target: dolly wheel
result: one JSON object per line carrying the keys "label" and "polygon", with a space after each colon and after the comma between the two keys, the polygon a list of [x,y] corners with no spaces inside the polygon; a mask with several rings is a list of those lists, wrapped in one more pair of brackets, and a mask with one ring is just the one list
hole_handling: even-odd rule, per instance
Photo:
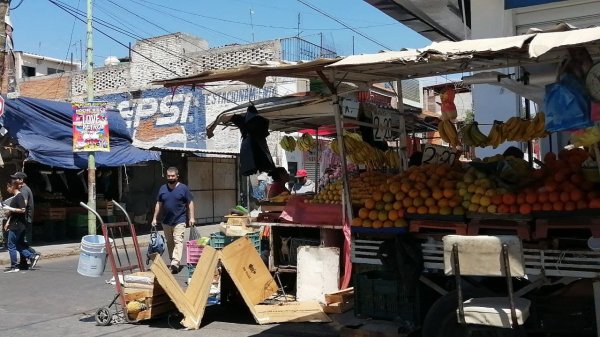
{"label": "dolly wheel", "polygon": [[106,326],[110,325],[112,317],[112,315],[109,308],[105,307],[101,307],[103,308],[100,308],[96,311],[95,318],[97,325],[102,326]]}

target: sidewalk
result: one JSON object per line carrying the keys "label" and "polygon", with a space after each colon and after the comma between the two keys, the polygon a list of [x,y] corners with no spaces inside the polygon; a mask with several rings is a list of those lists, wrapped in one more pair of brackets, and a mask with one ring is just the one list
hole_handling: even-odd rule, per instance
{"label": "sidewalk", "polygon": [[[36,251],[41,254],[41,259],[46,260],[46,259],[57,258],[66,256],[79,255],[80,253],[80,241],[75,243],[54,244],[39,245],[41,246],[33,245],[33,246]],[[7,250],[2,250],[0,253],[0,265],[10,265],[10,258]],[[150,235],[148,234],[137,236],[140,248],[148,246]],[[125,242],[128,247],[133,246],[133,242],[131,237],[125,237]],[[145,250],[141,251],[145,254]]]}

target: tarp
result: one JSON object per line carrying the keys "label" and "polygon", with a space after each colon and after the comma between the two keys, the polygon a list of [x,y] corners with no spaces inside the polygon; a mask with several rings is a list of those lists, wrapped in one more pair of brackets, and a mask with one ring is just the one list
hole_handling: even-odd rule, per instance
{"label": "tarp", "polygon": [[[28,160],[32,160],[51,166],[72,169],[88,168],[88,153],[84,152],[73,153],[72,124],[72,107],[69,103],[30,98],[5,99],[4,127],[8,130],[8,134],[29,152]],[[95,152],[95,162],[97,167],[114,167],[122,165],[128,165],[151,160],[160,160],[159,152],[143,150],[131,145],[132,140],[125,123],[117,110],[107,110],[110,135],[110,152]]]}

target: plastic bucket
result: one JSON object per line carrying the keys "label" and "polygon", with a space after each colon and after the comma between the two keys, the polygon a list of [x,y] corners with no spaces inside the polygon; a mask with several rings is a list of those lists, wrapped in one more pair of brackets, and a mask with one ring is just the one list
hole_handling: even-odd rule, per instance
{"label": "plastic bucket", "polygon": [[[104,236],[98,235],[85,235],[82,239],[80,250],[80,256],[78,264],[77,272],[81,275],[89,277],[98,277],[102,275],[104,271],[106,262],[107,252],[106,252]],[[110,241],[112,245],[112,239]]]}

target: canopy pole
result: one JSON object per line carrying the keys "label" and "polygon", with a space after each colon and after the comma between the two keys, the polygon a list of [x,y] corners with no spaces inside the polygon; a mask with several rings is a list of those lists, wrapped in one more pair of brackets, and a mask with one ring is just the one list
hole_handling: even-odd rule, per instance
{"label": "canopy pole", "polygon": [[315,193],[321,192],[319,190],[320,176],[321,174],[320,169],[319,150],[320,152],[319,141],[319,135],[318,131],[319,129],[317,126],[315,129],[316,136],[316,140],[315,167]]}
{"label": "canopy pole", "polygon": [[343,131],[342,110],[339,104],[339,98],[335,87],[327,78],[322,71],[317,71],[320,77],[328,87],[332,94],[332,105],[339,148],[341,163],[341,168],[343,187],[342,211],[346,219],[343,223],[344,245],[343,253],[344,255],[344,274],[342,278],[340,288],[343,289],[347,288],[350,282],[352,270],[352,264],[350,255],[351,241],[351,232],[350,228],[352,220],[352,198],[351,200],[349,181],[347,171],[347,165],[345,144],[343,136]]}

